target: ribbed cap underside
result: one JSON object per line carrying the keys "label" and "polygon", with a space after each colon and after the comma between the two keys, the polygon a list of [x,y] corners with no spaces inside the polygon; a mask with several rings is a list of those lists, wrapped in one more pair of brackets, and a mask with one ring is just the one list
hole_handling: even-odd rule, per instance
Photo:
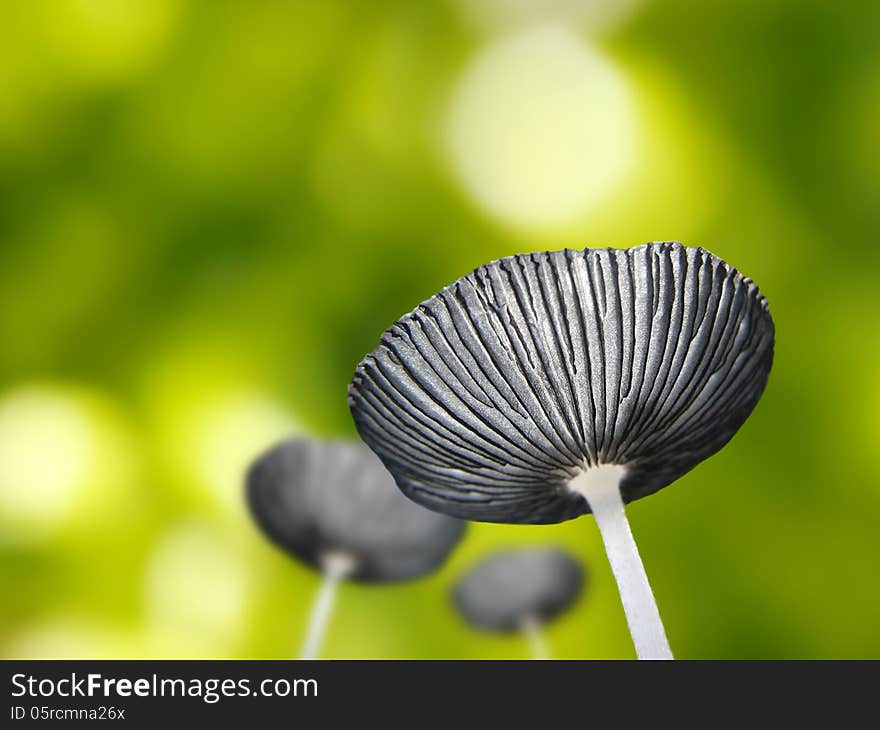
{"label": "ribbed cap underside", "polygon": [[361,362],[350,385],[349,400],[356,425],[364,441],[378,454],[405,493],[422,504],[457,517],[494,522],[557,522],[589,511],[585,501],[564,487],[581,470],[605,463],[628,467],[622,490],[627,501],[658,491],[724,445],[749,415],[764,388],[772,362],[774,331],[767,305],[755,284],[709,252],[675,243],[654,243],[626,250],[594,249],[518,255],[492,262],[459,279],[384,332],[379,347]]}

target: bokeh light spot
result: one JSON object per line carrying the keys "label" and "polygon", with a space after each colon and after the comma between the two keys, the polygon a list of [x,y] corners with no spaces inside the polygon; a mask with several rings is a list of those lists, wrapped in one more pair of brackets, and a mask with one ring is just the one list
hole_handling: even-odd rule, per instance
{"label": "bokeh light spot", "polygon": [[38,387],[27,387],[10,392],[0,402],[0,512],[4,525],[14,524],[42,532],[55,528],[65,519],[89,477],[90,468],[97,454],[94,429],[82,405],[71,396]]}
{"label": "bokeh light spot", "polygon": [[146,604],[150,650],[157,656],[171,657],[192,656],[220,656],[231,650],[241,631],[250,585],[242,553],[224,533],[203,523],[192,523],[178,526],[165,534],[151,556],[145,579]]}
{"label": "bokeh light spot", "polygon": [[483,50],[467,70],[454,95],[448,123],[448,149],[455,172],[472,197],[489,212],[513,224],[544,227],[567,224],[597,206],[625,178],[633,163],[636,143],[636,129],[630,93],[623,75],[607,60],[562,26],[544,26],[506,37]]}
{"label": "bokeh light spot", "polygon": [[120,509],[130,508],[134,502],[132,487],[135,474],[136,456],[124,423],[111,401],[105,396],[86,388],[56,384],[26,383],[0,396],[0,542],[38,542],[72,526],[95,534],[118,523],[113,518]]}
{"label": "bokeh light spot", "polygon": [[265,386],[272,378],[251,362],[253,351],[233,341],[225,342],[186,330],[192,336],[170,342],[144,372],[144,397],[153,410],[150,427],[163,467],[176,483],[174,499],[185,497],[191,504],[243,523],[246,519],[243,480],[250,462],[262,451],[281,439],[298,433],[301,429],[289,408]]}
{"label": "bokeh light spot", "polygon": [[196,414],[192,436],[194,440],[193,458],[202,482],[224,506],[235,512],[243,511],[243,478],[250,463],[258,454],[278,440],[289,436],[300,429],[282,408],[259,394],[246,392],[235,392],[206,403]]}

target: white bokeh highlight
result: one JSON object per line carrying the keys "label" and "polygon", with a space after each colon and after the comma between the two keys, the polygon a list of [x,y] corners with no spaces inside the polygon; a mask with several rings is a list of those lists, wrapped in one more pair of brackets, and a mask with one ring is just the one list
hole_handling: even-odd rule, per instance
{"label": "white bokeh highlight", "polygon": [[98,436],[88,412],[76,398],[57,390],[35,386],[24,386],[6,394],[0,401],[0,520],[6,529],[35,539],[49,535],[65,522],[92,476],[98,452]]}
{"label": "white bokeh highlight", "polygon": [[564,26],[547,25],[510,35],[485,47],[470,64],[455,90],[449,112],[446,139],[448,155],[456,177],[475,202],[489,214],[513,225],[548,228],[573,224],[600,205],[625,180],[635,161],[637,140],[634,105],[626,79],[614,65]]}

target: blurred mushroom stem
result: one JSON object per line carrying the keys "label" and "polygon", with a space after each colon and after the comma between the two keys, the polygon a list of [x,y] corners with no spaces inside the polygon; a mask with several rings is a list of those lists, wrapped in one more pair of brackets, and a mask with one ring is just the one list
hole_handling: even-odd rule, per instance
{"label": "blurred mushroom stem", "polygon": [[520,623],[520,630],[528,641],[533,659],[538,660],[546,660],[551,658],[549,652],[540,623],[534,616],[528,615],[523,617]]}
{"label": "blurred mushroom stem", "polygon": [[314,659],[318,657],[328,621],[333,609],[337,585],[352,573],[355,567],[355,562],[352,557],[346,554],[337,552],[331,552],[322,557],[323,579],[321,585],[312,607],[307,634],[300,655],[300,659]]}
{"label": "blurred mushroom stem", "polygon": [[596,520],[619,591],[630,632],[639,659],[673,659],[672,654],[651,588],[625,513],[625,509],[620,490],[620,483],[625,473],[625,467],[616,464],[588,468],[569,482],[569,488],[585,497]]}

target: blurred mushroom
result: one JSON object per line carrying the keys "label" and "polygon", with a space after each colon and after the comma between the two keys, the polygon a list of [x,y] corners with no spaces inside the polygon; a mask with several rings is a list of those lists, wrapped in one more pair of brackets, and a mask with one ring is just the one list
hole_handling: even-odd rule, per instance
{"label": "blurred mushroom", "polygon": [[745,421],[763,391],[772,364],[774,329],[765,299],[752,281],[704,249],[663,241],[625,250],[593,249],[517,255],[492,262],[455,281],[384,332],[379,347],[359,364],[349,389],[349,404],[362,439],[379,455],[405,495],[429,508],[460,518],[492,522],[555,523],[593,511],[616,579],[637,653],[640,658],[672,658],[665,632],[624,512],[624,504],[659,491],[722,447]]}
{"label": "blurred mushroom", "polygon": [[500,552],[480,562],[461,578],[452,590],[453,602],[464,618],[473,626],[484,631],[506,633],[521,632],[528,637],[534,658],[549,658],[541,627],[569,607],[579,595],[584,585],[584,573],[577,560],[561,549],[527,548]]}
{"label": "blurred mushroom", "polygon": [[370,583],[405,581],[427,575],[439,567],[463,534],[466,523],[425,509],[402,496],[378,459],[361,444],[298,439],[280,443],[258,458],[251,467],[246,478],[247,501],[255,521],[272,541],[295,558],[321,571],[324,579],[312,612],[301,658],[316,657],[333,602],[336,585],[342,580]]}

